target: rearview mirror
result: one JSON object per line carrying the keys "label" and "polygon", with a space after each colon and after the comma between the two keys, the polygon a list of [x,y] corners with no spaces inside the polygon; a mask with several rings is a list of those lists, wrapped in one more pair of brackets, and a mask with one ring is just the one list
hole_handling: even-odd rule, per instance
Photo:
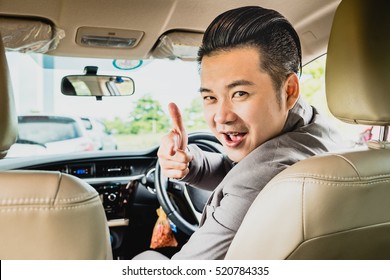
{"label": "rearview mirror", "polygon": [[109,96],[129,96],[133,94],[135,90],[135,86],[134,82],[131,78],[123,76],[114,76],[92,75],[70,75],[64,77],[61,82],[61,91],[64,95],[73,96],[94,96],[98,97]]}

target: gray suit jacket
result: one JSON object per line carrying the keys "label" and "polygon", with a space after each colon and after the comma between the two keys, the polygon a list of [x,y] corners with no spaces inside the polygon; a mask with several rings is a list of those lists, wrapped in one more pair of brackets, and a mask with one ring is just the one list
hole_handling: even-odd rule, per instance
{"label": "gray suit jacket", "polygon": [[290,112],[283,130],[280,135],[262,144],[236,165],[222,155],[203,152],[197,146],[190,146],[190,150],[194,155],[189,174],[182,180],[192,185],[203,188],[214,190],[205,207],[199,229],[193,234],[189,240],[178,253],[174,255],[172,259],[223,259],[248,209],[258,194],[273,177],[287,167],[301,160],[311,156],[336,149],[336,144],[339,140],[336,132],[330,128],[316,110],[300,98],[294,107]]}

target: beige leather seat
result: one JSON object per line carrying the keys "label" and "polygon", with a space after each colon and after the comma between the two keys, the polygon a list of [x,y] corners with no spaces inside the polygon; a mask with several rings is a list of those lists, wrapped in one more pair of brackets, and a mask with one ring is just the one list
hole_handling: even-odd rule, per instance
{"label": "beige leather seat", "polygon": [[[78,178],[57,172],[12,171],[14,172],[0,172],[0,259],[113,259],[109,239],[109,232],[103,207],[96,190]],[[0,34],[0,159],[5,156],[10,146],[14,143],[17,133],[17,119],[13,99],[7,64],[3,46]]]}
{"label": "beige leather seat", "polygon": [[[365,150],[318,156],[302,161],[283,171],[270,182],[259,195],[248,212],[227,254],[227,259],[390,259],[390,152],[388,143],[382,140],[370,143],[370,147]],[[390,1],[343,0],[337,10],[332,28],[328,50],[326,74],[326,93],[330,110],[337,118],[350,123],[386,126],[390,125],[390,18],[388,14],[390,7]],[[383,129],[383,139],[386,139],[387,130]]]}

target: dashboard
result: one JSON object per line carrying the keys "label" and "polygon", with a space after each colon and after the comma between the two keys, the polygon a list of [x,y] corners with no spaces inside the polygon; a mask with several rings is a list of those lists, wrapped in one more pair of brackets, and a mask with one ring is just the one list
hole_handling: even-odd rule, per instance
{"label": "dashboard", "polygon": [[80,159],[69,162],[60,162],[47,164],[35,165],[31,167],[26,167],[23,169],[32,170],[39,170],[58,171],[72,175],[81,178],[96,189],[99,194],[103,204],[109,225],[112,226],[120,224],[127,225],[128,216],[127,209],[133,198],[132,194],[136,192],[139,185],[142,185],[153,194],[154,171],[154,167],[156,160],[154,157],[136,157],[122,158],[119,159],[115,158],[110,158]]}

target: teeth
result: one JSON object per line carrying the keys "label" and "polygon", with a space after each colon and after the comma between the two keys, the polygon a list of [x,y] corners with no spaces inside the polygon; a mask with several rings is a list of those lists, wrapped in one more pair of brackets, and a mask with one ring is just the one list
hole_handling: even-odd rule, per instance
{"label": "teeth", "polygon": [[237,132],[230,132],[226,134],[236,136],[240,133]]}

